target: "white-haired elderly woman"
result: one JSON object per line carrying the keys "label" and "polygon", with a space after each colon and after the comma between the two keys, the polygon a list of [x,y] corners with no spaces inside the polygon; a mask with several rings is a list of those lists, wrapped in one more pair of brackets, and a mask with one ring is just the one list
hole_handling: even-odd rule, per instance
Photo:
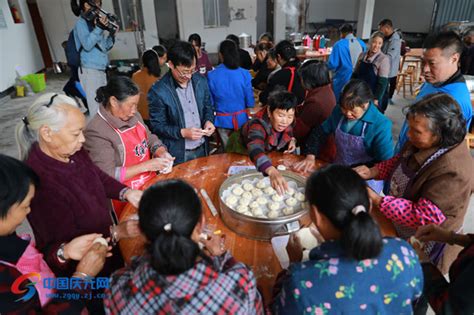
{"label": "white-haired elderly woman", "polygon": [[[465,122],[458,104],[451,96],[443,93],[435,93],[427,96],[409,107],[406,114],[409,127],[408,136],[409,140],[405,145],[400,153],[391,159],[377,164],[370,169],[365,166],[360,166],[355,169],[364,179],[376,178],[390,181],[390,193],[382,197],[370,191],[372,200],[384,215],[395,223],[399,236],[406,238],[414,235],[417,228],[424,225],[433,224],[439,225],[453,232],[457,232],[461,229],[468,206],[471,194],[474,189],[474,169],[473,160],[465,144],[464,139],[466,133]],[[424,250],[445,274],[462,247],[449,245],[445,249],[443,244],[431,242],[425,245]]]}
{"label": "white-haired elderly woman", "polygon": [[[139,232],[137,221],[128,221],[118,225],[114,224],[114,216],[111,210],[109,198],[113,199],[126,200],[137,206],[143,192],[130,189],[105,173],[92,162],[82,146],[85,140],[83,133],[85,126],[85,118],[72,98],[60,94],[48,93],[39,97],[31,106],[16,128],[16,138],[21,158],[39,175],[40,183],[31,204],[31,213],[27,216],[34,233],[38,249],[45,254],[55,250],[62,264],[54,271],[56,275],[70,276],[74,270],[74,263],[64,254],[63,245],[77,236],[89,233],[100,233],[104,235],[110,235],[112,242],[124,238],[137,236]],[[122,261],[118,252],[107,261],[103,271],[105,275],[121,266]]]}

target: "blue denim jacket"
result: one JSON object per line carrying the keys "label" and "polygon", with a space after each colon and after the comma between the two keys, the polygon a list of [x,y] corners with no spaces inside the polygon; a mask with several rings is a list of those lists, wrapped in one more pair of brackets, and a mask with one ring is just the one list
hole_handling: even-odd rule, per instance
{"label": "blue denim jacket", "polygon": [[94,27],[92,31],[89,31],[88,22],[81,16],[76,23],[74,30],[74,37],[76,46],[78,50],[82,47],[80,55],[81,57],[81,67],[99,70],[105,70],[109,63],[107,52],[114,46],[114,37],[110,35],[106,36],[105,31],[98,27]]}
{"label": "blue denim jacket", "polygon": [[[153,133],[157,135],[167,147],[170,154],[176,158],[175,165],[184,162],[185,148],[185,140],[181,134],[181,129],[186,128],[183,110],[176,91],[176,85],[170,71],[160,80],[155,82],[148,93],[148,98],[150,118]],[[211,102],[210,95],[206,78],[198,73],[192,76],[191,83],[193,87],[196,100],[201,121],[201,129],[207,120],[214,123],[214,109]],[[206,153],[208,152],[207,147],[207,141],[205,141]]]}

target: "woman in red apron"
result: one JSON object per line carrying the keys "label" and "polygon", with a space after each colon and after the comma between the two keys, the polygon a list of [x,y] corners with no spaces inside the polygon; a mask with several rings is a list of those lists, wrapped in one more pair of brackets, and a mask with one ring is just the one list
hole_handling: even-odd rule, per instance
{"label": "woman in red apron", "polygon": [[[46,262],[57,265],[66,264],[67,259],[81,260],[73,276],[77,278],[83,278],[87,275],[93,277],[102,269],[107,253],[107,247],[99,244],[92,248],[93,242],[101,234],[90,234],[78,237],[67,243],[62,245],[60,249],[51,249],[52,254],[45,258],[35,247],[35,243],[28,234],[19,236],[15,233],[16,228],[22,224],[30,210],[30,203],[35,191],[35,185],[40,181],[35,173],[23,163],[5,155],[0,155],[0,286],[0,314],[7,314],[11,312],[33,314],[55,308],[79,314],[87,304],[81,300],[58,299],[53,296],[55,292],[55,285],[45,285],[56,280],[54,274]],[[60,293],[74,293],[74,290],[65,290]]]}
{"label": "woman in red apron", "polygon": [[[107,173],[133,189],[140,189],[144,184],[155,176],[156,172],[167,173],[171,171],[174,158],[171,157],[166,148],[156,136],[152,134],[143,122],[141,115],[136,111],[139,98],[139,89],[131,79],[123,76],[111,77],[106,86],[100,87],[97,91],[97,100],[102,103],[97,114],[89,123],[85,131],[86,142],[85,147],[94,163]],[[119,218],[125,203],[117,201],[113,201],[115,212]]]}

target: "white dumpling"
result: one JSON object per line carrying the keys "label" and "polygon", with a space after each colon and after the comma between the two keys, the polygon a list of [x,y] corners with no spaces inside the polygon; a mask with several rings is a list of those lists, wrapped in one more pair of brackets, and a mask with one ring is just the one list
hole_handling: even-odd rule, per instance
{"label": "white dumpling", "polygon": [[253,197],[251,193],[247,191],[245,191],[242,195],[241,197],[244,199],[251,200]]}
{"label": "white dumpling", "polygon": [[263,216],[264,214],[263,215],[263,210],[259,207],[260,208],[256,208],[252,209],[252,214],[255,216]]}
{"label": "white dumpling", "polygon": [[293,207],[297,204],[297,200],[295,198],[291,197],[286,200],[286,204],[291,207]]}
{"label": "white dumpling", "polygon": [[229,206],[231,207],[236,205],[238,200],[236,196],[232,195],[230,195],[225,199],[225,203]]}
{"label": "white dumpling", "polygon": [[256,185],[256,187],[260,189],[265,189],[263,188],[267,187],[267,185],[264,179],[260,180],[259,180]]}
{"label": "white dumpling", "polygon": [[248,206],[250,204],[251,200],[252,199],[240,198],[239,201],[239,205]]}
{"label": "white dumpling", "polygon": [[249,211],[245,212],[244,212],[241,214],[248,216],[253,216],[253,214]]}
{"label": "white dumpling", "polygon": [[242,213],[247,212],[249,211],[249,207],[245,205],[239,205],[236,209],[237,212]]}
{"label": "white dumpling", "polygon": [[295,195],[296,200],[301,202],[305,201],[305,195],[303,193],[299,192],[298,191]]}
{"label": "white dumpling", "polygon": [[263,191],[257,188],[258,189],[253,189],[251,192],[254,197],[258,197],[263,195]]}
{"label": "white dumpling", "polygon": [[264,193],[267,195],[272,195],[276,193],[276,191],[272,188],[274,187],[268,186],[270,187],[266,187],[264,190]]}
{"label": "white dumpling", "polygon": [[278,210],[280,206],[281,205],[277,202],[270,202],[268,205],[268,209],[272,211],[273,210]]}
{"label": "white dumpling", "polygon": [[289,187],[288,186],[288,190],[286,192],[287,195],[293,196],[295,194],[295,190],[293,188]]}
{"label": "white dumpling", "polygon": [[242,186],[243,190],[248,191],[250,191],[255,188],[253,184],[249,183],[244,183]]}
{"label": "white dumpling", "polygon": [[286,215],[290,215],[294,213],[294,209],[291,207],[285,207],[283,210],[283,214]]}
{"label": "white dumpling", "polygon": [[260,198],[256,198],[258,199],[256,200],[258,204],[263,205],[267,203],[268,201],[267,199],[263,197],[258,197]]}
{"label": "white dumpling", "polygon": [[256,201],[254,201],[250,203],[249,206],[251,209],[259,208],[260,206],[260,204]]}
{"label": "white dumpling", "polygon": [[275,202],[279,202],[278,203],[283,201],[283,197],[281,195],[277,194],[276,194],[272,196],[272,200]]}
{"label": "white dumpling", "polygon": [[238,187],[235,187],[232,191],[233,194],[237,196],[241,196],[242,195],[244,191],[241,187],[237,186]]}
{"label": "white dumpling", "polygon": [[272,211],[269,211],[267,215],[269,219],[270,218],[278,218],[280,214],[279,212],[275,210],[270,210]]}

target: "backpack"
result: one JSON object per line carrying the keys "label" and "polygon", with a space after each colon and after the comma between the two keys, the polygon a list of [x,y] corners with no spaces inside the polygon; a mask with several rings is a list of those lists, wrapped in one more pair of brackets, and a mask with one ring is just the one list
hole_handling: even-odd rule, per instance
{"label": "backpack", "polygon": [[80,53],[82,49],[82,45],[78,50],[76,47],[74,36],[74,28],[69,34],[69,35],[68,39],[66,43],[65,52],[67,63],[70,66],[75,67],[79,67],[80,65]]}

